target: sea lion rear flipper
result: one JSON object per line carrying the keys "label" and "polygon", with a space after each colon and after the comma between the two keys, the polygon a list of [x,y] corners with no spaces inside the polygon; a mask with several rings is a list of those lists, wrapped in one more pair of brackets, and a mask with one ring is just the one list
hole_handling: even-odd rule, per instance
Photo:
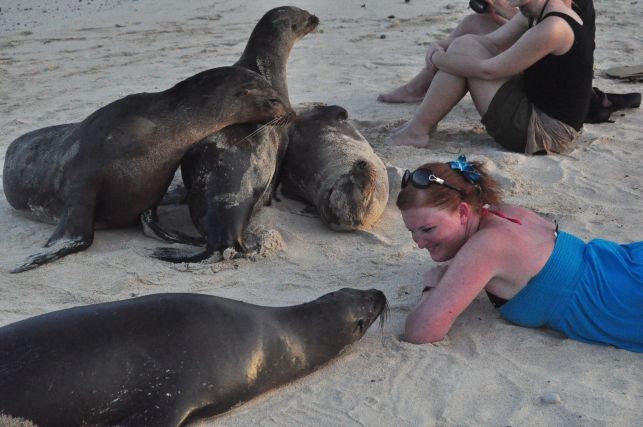
{"label": "sea lion rear flipper", "polygon": [[195,246],[202,246],[206,241],[201,237],[190,236],[177,231],[169,231],[163,228],[158,221],[157,210],[157,206],[155,206],[143,212],[140,217],[144,234],[150,237],[170,242],[177,243],[187,244]]}
{"label": "sea lion rear flipper", "polygon": [[23,264],[10,271],[12,273],[18,273],[26,271],[73,253],[81,251],[87,248],[92,244],[94,235],[93,226],[93,214],[94,204],[87,205],[68,209],[60,220],[54,233],[50,238],[44,248],[27,258]]}
{"label": "sea lion rear flipper", "polygon": [[200,248],[196,249],[168,247],[161,247],[149,251],[149,256],[163,261],[175,263],[192,262],[200,262],[210,257],[214,253],[206,249]]}

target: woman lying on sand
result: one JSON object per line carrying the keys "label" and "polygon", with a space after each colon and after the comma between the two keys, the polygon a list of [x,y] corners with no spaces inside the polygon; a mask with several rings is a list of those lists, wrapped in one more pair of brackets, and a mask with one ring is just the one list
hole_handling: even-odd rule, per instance
{"label": "woman lying on sand", "polygon": [[479,35],[468,34],[454,39],[445,51],[436,44],[426,57],[427,68],[435,68],[429,87],[418,110],[411,121],[391,133],[388,142],[392,144],[425,147],[429,144],[429,131],[469,92],[488,132],[497,142],[509,150],[531,154],[539,152],[568,152],[572,150],[588,109],[591,91],[594,40],[592,31],[586,31],[583,19],[562,0],[508,0],[507,5],[519,7],[521,13],[517,13],[508,22],[489,34]]}
{"label": "woman lying on sand", "polygon": [[531,327],[547,326],[579,341],[607,344],[637,352],[643,352],[643,241],[624,245],[600,239],[585,243],[577,237],[559,230],[556,225],[527,209],[502,203],[498,185],[485,171],[480,162],[469,162],[462,156],[453,162],[425,164],[413,172],[405,171],[397,203],[405,224],[420,249],[427,249],[432,259],[437,262],[451,261],[426,272],[422,300],[408,316],[406,322],[406,340],[416,343],[435,342],[443,339],[456,319],[484,288],[504,319],[522,326]]}

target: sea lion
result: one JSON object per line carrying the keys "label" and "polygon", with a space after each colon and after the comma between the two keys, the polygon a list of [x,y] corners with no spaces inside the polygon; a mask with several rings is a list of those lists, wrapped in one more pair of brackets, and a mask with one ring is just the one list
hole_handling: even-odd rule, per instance
{"label": "sea lion", "polygon": [[184,153],[207,135],[234,123],[264,123],[277,119],[289,120],[294,113],[285,99],[260,75],[240,67],[221,67],[199,73],[162,92],[130,95],[102,107],[81,122],[49,127],[25,134],[11,143],[5,155],[3,182],[7,200],[14,208],[33,213],[40,220],[57,223],[56,229],[43,249],[11,272],[21,272],[89,247],[92,243],[95,223],[104,227],[118,227],[130,224],[162,197]]}
{"label": "sea lion", "polygon": [[119,425],[128,426],[180,426],[196,418],[219,414],[270,389],[305,375],[337,356],[346,346],[359,340],[372,323],[386,309],[386,298],[381,291],[345,288],[325,295],[311,302],[289,307],[264,307],[214,296],[195,294],[157,294],[120,301],[77,307],[36,316],[0,328],[0,413],[29,420],[41,426]]}
{"label": "sea lion", "polygon": [[323,221],[332,229],[338,231],[350,231],[367,228],[376,222],[384,211],[388,200],[389,190],[388,176],[386,167],[360,132],[347,121],[348,115],[344,108],[337,106],[317,106],[303,113],[292,123],[289,133],[289,145],[281,174],[281,187],[284,195],[300,198],[314,205]]}
{"label": "sea lion", "polygon": [[[235,125],[210,136],[187,152],[181,164],[181,171],[192,221],[206,241],[206,247],[193,249],[160,248],[151,252],[153,257],[172,262],[195,262],[208,258],[215,252],[231,247],[240,252],[247,251],[243,235],[253,214],[262,206],[270,201],[275,180],[287,146],[287,130],[270,128],[260,130],[255,125]],[[278,7],[267,12],[256,25],[241,57],[235,64],[257,72],[265,76],[284,99],[289,100],[286,78],[286,63],[294,43],[316,28],[319,22],[318,18],[304,10],[294,7]],[[155,208],[144,213],[141,219],[147,233],[168,241],[193,244],[199,241],[174,231],[165,230],[158,225]]]}

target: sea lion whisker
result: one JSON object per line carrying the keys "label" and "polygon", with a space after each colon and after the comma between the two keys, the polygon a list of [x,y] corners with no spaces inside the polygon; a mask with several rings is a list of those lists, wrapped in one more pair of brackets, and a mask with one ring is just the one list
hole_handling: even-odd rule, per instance
{"label": "sea lion whisker", "polygon": [[242,139],[237,142],[242,142],[251,138],[263,131],[268,127],[273,126],[280,119],[278,118],[274,118],[266,123],[261,125],[254,131],[247,135]]}
{"label": "sea lion whisker", "polygon": [[380,313],[380,328],[383,333],[383,329],[385,321],[389,319],[390,313],[390,309],[388,303],[388,301],[385,301],[384,304]]}

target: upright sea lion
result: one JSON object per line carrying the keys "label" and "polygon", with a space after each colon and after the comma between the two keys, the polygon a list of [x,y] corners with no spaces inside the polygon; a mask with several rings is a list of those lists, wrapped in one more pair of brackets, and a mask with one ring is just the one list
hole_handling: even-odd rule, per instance
{"label": "upright sea lion", "polygon": [[79,123],[48,127],[23,135],[11,143],[5,157],[3,181],[6,198],[14,208],[33,213],[41,220],[57,223],[56,229],[43,249],[30,257],[12,272],[21,272],[86,248],[92,244],[95,223],[105,227],[117,227],[130,224],[162,197],[184,153],[207,135],[234,123],[264,123],[275,119],[290,118],[292,113],[288,103],[261,75],[240,67],[221,67],[199,73],[162,92],[134,94],[113,102],[98,110]]}
{"label": "upright sea lion", "polygon": [[[201,143],[189,150],[181,163],[182,178],[187,191],[187,201],[193,223],[207,242],[206,247],[193,250],[173,248],[161,248],[152,252],[153,257],[174,262],[195,262],[209,257],[215,252],[231,247],[243,252],[246,248],[243,239],[243,234],[254,212],[270,198],[276,176],[287,146],[287,130],[270,128],[260,130],[255,125],[236,125],[225,129],[207,138]],[[286,76],[286,64],[291,50],[295,42],[316,28],[319,22],[318,18],[304,10],[294,7],[278,7],[267,12],[256,25],[241,57],[235,65],[247,68],[265,76],[284,99],[288,99]],[[169,241],[194,244],[195,240],[179,233],[163,230],[157,222],[155,210],[149,210],[141,217],[147,232]]]}
{"label": "upright sea lion", "polygon": [[272,388],[305,375],[337,356],[342,349],[359,339],[386,307],[386,297],[378,290],[365,291],[346,288],[323,296],[309,303],[288,307],[264,307],[213,296],[194,294],[157,294],[121,301],[77,307],[33,317],[0,328],[0,413],[31,420],[41,426],[119,425],[128,426],[180,426],[195,418],[219,414]]}
{"label": "upright sea lion", "polygon": [[389,190],[387,170],[380,158],[375,154],[368,142],[347,120],[348,114],[344,108],[337,106],[317,106],[299,115],[290,128],[289,137],[289,145],[281,174],[282,191],[286,195],[295,196],[313,204],[316,208],[322,220],[333,230],[346,231],[367,228],[377,221],[385,209],[388,200]]}

